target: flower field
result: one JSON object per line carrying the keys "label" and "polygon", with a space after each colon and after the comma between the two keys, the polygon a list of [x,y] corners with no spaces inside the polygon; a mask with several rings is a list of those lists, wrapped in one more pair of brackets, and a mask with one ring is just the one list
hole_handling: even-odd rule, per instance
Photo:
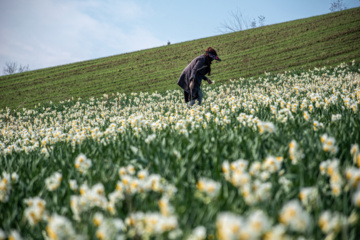
{"label": "flower field", "polygon": [[334,68],[313,69],[306,72],[265,73],[261,78],[232,80],[226,85],[203,85],[204,99],[203,105],[190,108],[183,102],[183,93],[179,90],[162,93],[141,93],[105,95],[96,99],[71,101],[37,106],[33,109],[2,109],[0,115],[0,239],[268,239],[360,239],[360,83],[359,64],[354,62],[350,65],[342,64]]}

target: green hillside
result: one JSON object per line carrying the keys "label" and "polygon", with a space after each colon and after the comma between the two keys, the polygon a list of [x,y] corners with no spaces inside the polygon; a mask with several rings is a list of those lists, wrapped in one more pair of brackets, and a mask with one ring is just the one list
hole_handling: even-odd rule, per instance
{"label": "green hillside", "polygon": [[26,107],[32,107],[36,104],[51,100],[55,102],[68,99],[72,97],[79,98],[97,97],[105,93],[109,94],[119,92],[126,93],[143,91],[162,91],[179,88],[176,84],[178,78],[183,68],[195,57],[203,53],[208,46],[214,47],[223,61],[212,65],[212,79],[219,83],[226,83],[230,78],[251,77],[259,76],[265,72],[281,72],[290,69],[309,68],[334,65],[353,60],[360,61],[360,7],[348,10],[254,29],[206,38],[135,52],[44,69],[0,77],[0,109],[6,106],[11,108]]}

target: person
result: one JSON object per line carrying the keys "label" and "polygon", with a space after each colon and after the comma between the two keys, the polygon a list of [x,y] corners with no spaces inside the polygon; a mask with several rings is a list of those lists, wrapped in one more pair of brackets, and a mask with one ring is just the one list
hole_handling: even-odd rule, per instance
{"label": "person", "polygon": [[211,84],[213,83],[209,78],[205,76],[206,74],[211,75],[211,64],[213,60],[222,61],[217,55],[217,53],[212,47],[208,47],[203,55],[201,55],[192,60],[188,66],[183,70],[177,83],[184,91],[184,95],[185,103],[188,103],[189,108],[195,104],[195,100],[197,100],[200,106],[202,102],[203,94],[201,88],[200,89],[202,80],[204,80]]}

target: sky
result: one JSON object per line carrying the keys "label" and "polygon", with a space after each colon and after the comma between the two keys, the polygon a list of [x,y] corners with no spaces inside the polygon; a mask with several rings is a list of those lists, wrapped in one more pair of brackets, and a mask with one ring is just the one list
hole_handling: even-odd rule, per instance
{"label": "sky", "polygon": [[[30,0],[0,0],[0,75],[2,75],[6,63],[13,62],[23,66],[29,66],[29,70],[33,70],[104,57],[167,45],[168,41],[173,44],[222,34],[222,25],[227,21],[232,21],[231,13],[241,13],[245,20],[249,22],[259,16],[265,16],[264,24],[269,25],[330,13],[331,3],[336,0],[230,0],[223,1],[217,0],[184,0],[180,1],[170,0]],[[360,7],[360,0],[343,0],[344,5],[348,8]]]}

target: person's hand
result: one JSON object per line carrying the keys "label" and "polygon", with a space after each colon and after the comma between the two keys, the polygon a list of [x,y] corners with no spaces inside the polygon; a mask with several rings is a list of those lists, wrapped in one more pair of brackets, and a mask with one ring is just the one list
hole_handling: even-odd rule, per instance
{"label": "person's hand", "polygon": [[209,79],[207,80],[208,84],[212,84],[213,82]]}
{"label": "person's hand", "polygon": [[194,87],[194,79],[190,79],[189,89],[190,87],[191,91]]}

